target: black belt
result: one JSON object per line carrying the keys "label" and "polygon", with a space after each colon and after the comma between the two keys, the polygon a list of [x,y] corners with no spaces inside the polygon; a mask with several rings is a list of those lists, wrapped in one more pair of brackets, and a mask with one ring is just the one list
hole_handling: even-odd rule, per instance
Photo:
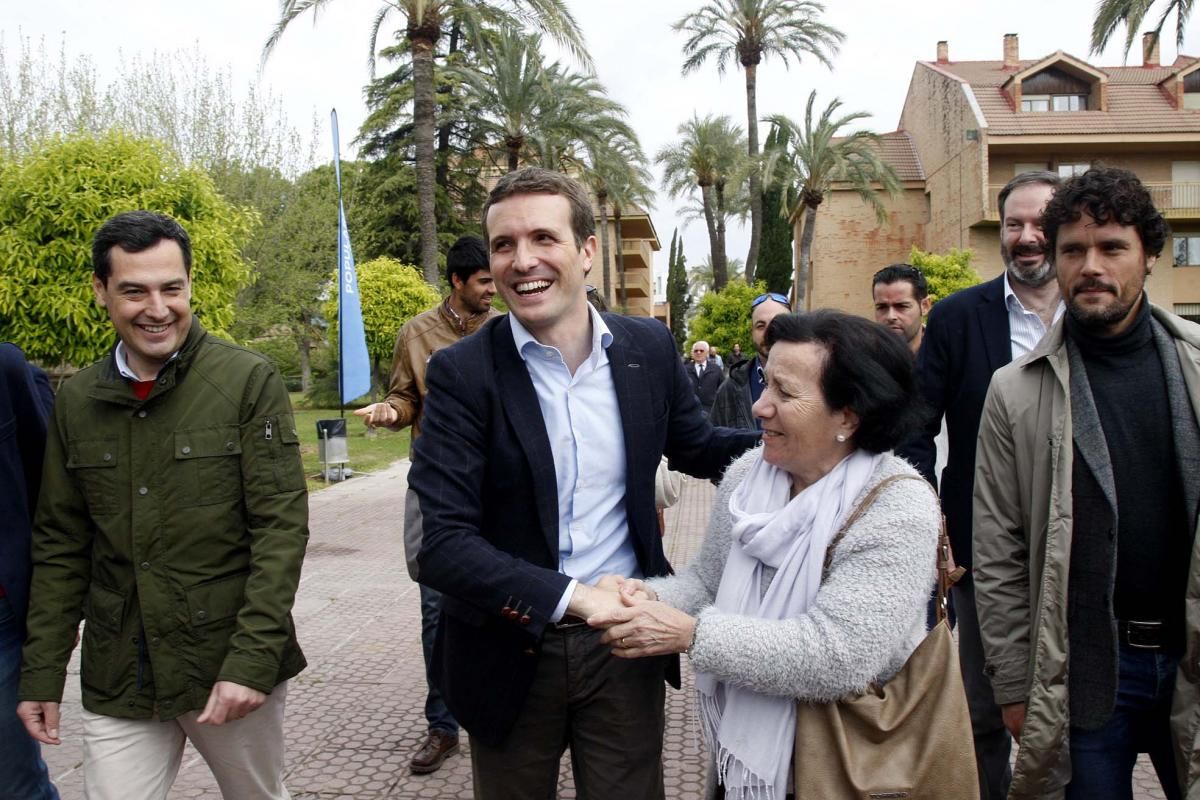
{"label": "black belt", "polygon": [[1120,643],[1136,649],[1155,650],[1160,650],[1168,645],[1167,624],[1161,620],[1140,621],[1132,620],[1118,620],[1118,636]]}
{"label": "black belt", "polygon": [[552,624],[555,629],[569,629],[587,625],[586,619],[574,615],[566,614],[557,622]]}

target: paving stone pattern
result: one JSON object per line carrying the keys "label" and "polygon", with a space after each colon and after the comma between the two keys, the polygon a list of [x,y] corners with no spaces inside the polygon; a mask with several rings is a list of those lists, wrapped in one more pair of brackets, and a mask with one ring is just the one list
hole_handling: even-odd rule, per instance
{"label": "paving stone pattern", "polygon": [[[407,763],[426,733],[423,709],[425,686],[420,640],[419,595],[404,566],[401,530],[408,464],[405,460],[384,471],[350,480],[311,496],[311,539],[293,617],[310,666],[289,687],[285,733],[287,741],[287,785],[295,800],[368,800],[388,798],[456,800],[472,798],[469,742],[437,772],[423,776],[409,775]],[[683,691],[668,691],[664,769],[668,799],[700,798],[704,786],[705,755],[694,706],[692,676],[684,659]],[[62,746],[42,749],[63,800],[82,799],[78,658],[71,663],[62,727]],[[667,512],[666,552],[673,564],[684,566],[701,544],[713,493],[711,483],[688,479],[679,504]],[[189,745],[170,798],[215,798],[222,797],[206,764]],[[1136,772],[1138,800],[1164,797],[1145,758]],[[576,798],[567,754],[561,769],[559,798]]]}

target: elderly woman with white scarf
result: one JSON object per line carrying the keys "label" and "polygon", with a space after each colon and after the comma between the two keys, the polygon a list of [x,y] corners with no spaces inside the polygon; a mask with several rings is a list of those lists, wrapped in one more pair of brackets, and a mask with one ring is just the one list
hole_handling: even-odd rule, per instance
{"label": "elderly woman with white scarf", "polygon": [[703,730],[716,766],[710,773],[710,797],[781,799],[791,792],[793,774],[802,781],[805,764],[792,764],[796,701],[827,702],[883,683],[896,674],[925,635],[926,603],[934,576],[940,512],[935,493],[921,480],[892,480],[845,530],[841,530],[873,488],[892,476],[916,476],[914,469],[889,451],[915,431],[922,421],[909,352],[899,337],[875,323],[836,311],[776,316],[769,329],[765,387],[752,411],[762,421],[763,445],[731,464],[718,490],[706,539],[696,560],[680,575],[647,581],[615,579],[629,606],[588,619],[590,624],[608,628],[605,637],[620,658],[687,652],[695,672]]}

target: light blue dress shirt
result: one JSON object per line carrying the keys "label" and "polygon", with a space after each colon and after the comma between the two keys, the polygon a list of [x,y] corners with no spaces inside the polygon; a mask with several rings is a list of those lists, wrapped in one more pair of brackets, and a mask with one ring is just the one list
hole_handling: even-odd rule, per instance
{"label": "light blue dress shirt", "polygon": [[537,396],[553,456],[558,494],[558,524],[559,570],[572,578],[550,620],[561,620],[577,582],[593,583],[605,574],[642,577],[630,536],[625,508],[626,458],[621,417],[607,351],[614,338],[598,313],[589,305],[592,335],[591,353],[572,376],[559,349],[539,343],[511,313],[509,318],[517,351],[525,363]]}

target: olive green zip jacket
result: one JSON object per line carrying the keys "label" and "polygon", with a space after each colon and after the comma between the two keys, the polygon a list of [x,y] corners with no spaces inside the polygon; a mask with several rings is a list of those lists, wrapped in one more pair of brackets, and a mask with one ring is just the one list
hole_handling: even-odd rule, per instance
{"label": "olive green zip jacket", "polygon": [[290,617],[308,537],[307,497],[296,431],[286,390],[273,365],[262,356],[211,336],[195,321],[178,355],[164,366],[150,395],[141,402],[117,371],[112,354],[75,375],[59,392],[49,432],[43,482],[33,535],[33,573],[20,687],[21,700],[60,701],[79,619],[84,618],[81,677],[83,706],[92,712],[116,717],[168,719],[203,707],[215,681],[230,681],[266,692],[306,667]]}
{"label": "olive green zip jacket", "polygon": [[[987,671],[998,704],[1026,702],[1026,714],[1008,800],[1059,800],[1070,779],[1068,669],[1068,573],[1073,529],[1072,472],[1074,453],[1068,357],[1061,318],[1032,352],[993,374],[979,431],[974,490],[974,575],[979,621]],[[1170,726],[1179,776],[1186,800],[1200,800],[1200,529],[1194,535],[1185,602],[1186,650],[1179,664],[1172,703]],[[1193,411],[1200,417],[1200,327],[1151,305],[1151,313],[1174,339]]]}

